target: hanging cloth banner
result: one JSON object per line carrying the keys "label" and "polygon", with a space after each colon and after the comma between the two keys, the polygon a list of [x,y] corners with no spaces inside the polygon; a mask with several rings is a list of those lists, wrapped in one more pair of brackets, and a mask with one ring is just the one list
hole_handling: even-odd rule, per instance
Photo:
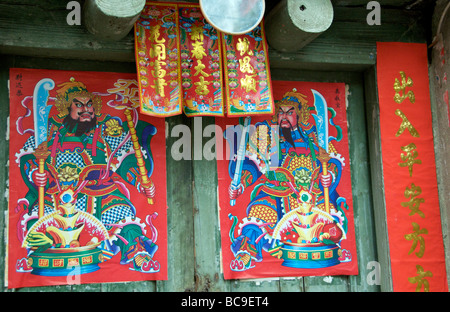
{"label": "hanging cloth banner", "polygon": [[148,2],[135,26],[135,46],[141,105],[141,112],[148,115],[163,117],[177,115],[183,112],[188,116],[225,116],[236,116],[266,114],[273,114],[273,102],[266,42],[262,24],[247,34],[236,36],[226,35],[215,29],[206,21],[198,4],[182,3],[168,3]]}
{"label": "hanging cloth banner", "polygon": [[274,94],[276,101],[276,114],[272,117],[259,116],[240,118],[216,118],[216,124],[225,131],[223,136],[217,136],[217,159],[220,225],[224,279],[235,279],[302,276],[357,275],[358,271],[353,215],[353,208],[345,97],[345,85],[341,83],[314,83],[308,82],[274,81]]}
{"label": "hanging cloth banner", "polygon": [[444,249],[438,195],[429,87],[427,59],[427,48],[426,44],[406,43],[377,43],[377,71],[380,117],[381,145],[387,222],[392,278],[394,291],[414,291],[418,292],[439,291],[448,291],[447,282]]}
{"label": "hanging cloth banner", "polygon": [[223,107],[224,97],[222,78],[222,68],[221,37],[217,30],[206,22],[198,5],[183,4],[179,6],[179,20],[181,47],[181,72],[183,93],[184,113],[188,116],[224,116],[224,111]]}
{"label": "hanging cloth banner", "polygon": [[224,72],[227,94],[227,115],[230,117],[252,115],[272,115],[274,112],[274,104],[272,92],[271,79],[268,58],[268,50],[264,33],[263,22],[250,32],[242,35],[228,35],[222,33],[223,39],[224,61]]}
{"label": "hanging cloth banner", "polygon": [[177,5],[168,3],[160,4],[156,4],[148,3],[144,9],[139,19],[135,25],[135,51],[139,85],[140,101],[140,109],[143,114],[162,117],[166,117],[180,114],[182,111],[183,101],[181,86],[180,63],[180,57],[179,52],[180,48]]}
{"label": "hanging cloth banner", "polygon": [[167,241],[165,155],[165,119],[146,116],[138,113],[139,103],[136,74],[20,69],[10,69],[10,150],[9,183],[8,288],[56,285],[157,280],[167,280]]}

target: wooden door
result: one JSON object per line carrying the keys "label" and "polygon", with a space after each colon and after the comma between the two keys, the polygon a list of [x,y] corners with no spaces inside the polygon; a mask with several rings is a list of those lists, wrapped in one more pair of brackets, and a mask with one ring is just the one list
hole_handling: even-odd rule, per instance
{"label": "wooden door", "polygon": [[[165,292],[180,291],[273,292],[307,292],[312,291],[331,292],[379,291],[376,279],[377,247],[376,243],[369,153],[368,127],[366,121],[365,86],[365,77],[363,72],[328,72],[275,69],[272,73],[272,80],[314,81],[321,82],[344,82],[347,87],[347,110],[354,210],[354,217],[359,268],[359,276],[309,277],[300,277],[250,281],[224,280],[221,272],[220,241],[217,200],[217,173],[215,160],[174,160],[171,155],[171,147],[178,138],[169,135],[166,140],[168,217],[168,281],[79,285],[24,289],[17,291],[134,291]],[[134,63],[106,63],[91,61],[29,58],[14,56],[2,56],[0,67],[0,116],[1,120],[0,139],[3,148],[0,153],[0,185],[0,194],[8,194],[8,144],[7,129],[9,110],[8,89],[9,67],[21,67],[72,70],[135,72]],[[169,134],[175,126],[181,124],[188,125],[194,132],[194,119],[182,115],[166,118],[166,130]],[[4,269],[6,249],[6,231],[2,230],[0,234],[0,281],[4,291]],[[7,196],[0,196],[0,226],[3,230],[7,225]],[[200,131],[215,121],[212,117],[202,117]]]}

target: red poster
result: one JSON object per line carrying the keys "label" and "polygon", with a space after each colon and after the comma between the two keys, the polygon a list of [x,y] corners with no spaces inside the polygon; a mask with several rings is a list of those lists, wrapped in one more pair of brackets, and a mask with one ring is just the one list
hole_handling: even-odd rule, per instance
{"label": "red poster", "polygon": [[135,74],[96,72],[79,72],[21,69],[10,69],[10,132],[8,270],[8,287],[13,288],[50,285],[157,280],[167,279],[167,255],[165,149],[164,120],[138,114],[139,104],[138,86]]}
{"label": "red poster", "polygon": [[224,132],[223,138],[217,136],[220,224],[224,275],[226,279],[239,279],[287,276],[354,275],[358,274],[354,227],[346,112],[345,85],[341,83],[319,83],[274,81],[275,115],[271,117],[217,118],[216,122]]}
{"label": "red poster", "polygon": [[381,146],[382,152],[386,209],[392,277],[394,291],[447,291],[447,282],[444,251],[437,185],[428,74],[427,57],[427,48],[425,44],[403,43],[377,43],[377,71],[380,113]]}

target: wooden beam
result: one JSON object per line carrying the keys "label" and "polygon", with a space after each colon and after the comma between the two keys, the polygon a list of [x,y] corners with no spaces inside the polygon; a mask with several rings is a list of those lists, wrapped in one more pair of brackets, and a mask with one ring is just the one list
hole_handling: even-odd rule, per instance
{"label": "wooden beam", "polygon": [[[1,0],[0,5],[0,54],[6,54],[37,57],[127,62],[134,63],[134,35],[132,30],[125,38],[118,41],[100,40],[86,30],[83,19],[80,25],[68,25],[66,21],[67,14],[71,12],[65,8],[66,4],[53,0],[37,3],[31,0],[23,0],[19,2]],[[330,28],[300,51],[292,53],[280,52],[270,48],[269,53],[271,68],[283,68],[317,70],[358,70],[365,69],[375,64],[376,56],[376,41],[394,41],[425,42],[425,27],[421,24],[424,20],[421,12],[410,10],[382,9],[381,26],[369,26],[366,22],[367,10],[363,7],[334,7],[334,21]]]}
{"label": "wooden beam", "polygon": [[267,15],[265,19],[265,27],[266,37],[270,47],[281,52],[294,52],[298,51],[312,41],[329,28],[333,20],[333,7],[330,0],[281,0]]}
{"label": "wooden beam", "polygon": [[101,40],[111,40],[116,41],[122,39],[130,32],[145,6],[146,0],[86,0],[83,9],[84,24],[87,30],[97,38]]}

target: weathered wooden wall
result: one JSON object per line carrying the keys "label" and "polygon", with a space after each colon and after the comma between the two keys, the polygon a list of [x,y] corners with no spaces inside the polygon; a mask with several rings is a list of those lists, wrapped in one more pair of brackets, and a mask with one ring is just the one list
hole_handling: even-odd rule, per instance
{"label": "weathered wooden wall", "polygon": [[[450,112],[449,99],[450,85],[446,78],[450,73],[450,7],[444,16],[444,9],[450,5],[450,1],[446,0],[438,0],[432,22],[432,37],[437,39],[434,44],[430,52],[432,60],[429,72],[429,76],[431,81],[432,107],[433,122],[435,126],[434,129],[435,149],[437,170],[438,186],[440,200],[441,216],[443,224],[444,243],[446,247],[446,259],[450,258],[449,244],[450,232],[450,169],[449,163],[450,155]],[[447,279],[450,280],[450,270],[449,263],[447,263]]]}
{"label": "weathered wooden wall", "polygon": [[[225,281],[220,270],[220,245],[217,203],[217,176],[215,160],[175,161],[170,154],[171,146],[177,138],[167,137],[168,242],[169,272],[168,281],[82,285],[18,289],[14,291],[148,291],[152,292],[187,291],[303,292],[310,291],[338,291],[345,292],[390,290],[386,240],[383,236],[383,220],[379,213],[384,204],[375,201],[373,192],[382,189],[382,185],[374,185],[376,173],[373,169],[380,161],[373,144],[377,129],[372,127],[373,112],[371,108],[376,104],[376,89],[374,67],[376,59],[375,41],[405,41],[426,42],[425,18],[422,12],[400,9],[394,5],[403,5],[406,1],[392,1],[393,5],[382,11],[382,24],[378,26],[367,26],[365,1],[359,1],[355,6],[347,7],[348,1],[336,1],[335,20],[331,28],[299,52],[286,54],[270,50],[269,56],[273,80],[344,82],[347,86],[349,138],[358,258],[360,275],[351,277],[339,276],[330,278],[318,277],[305,277],[250,281]],[[5,147],[0,151],[0,194],[6,194],[0,198],[0,281],[2,290],[6,291],[4,273],[6,242],[8,175],[8,145],[7,130],[9,107],[7,80],[9,67],[22,67],[73,70],[135,72],[132,34],[116,43],[99,41],[80,26],[70,26],[65,23],[66,14],[65,3],[47,0],[36,4],[31,1],[0,1],[0,126],[0,144]],[[379,260],[386,270],[382,270],[382,285],[372,285],[367,282],[368,275],[375,269],[368,264]],[[181,124],[193,126],[194,120],[183,116],[166,118],[169,134],[174,126]],[[214,122],[213,118],[202,118],[202,129]]]}

